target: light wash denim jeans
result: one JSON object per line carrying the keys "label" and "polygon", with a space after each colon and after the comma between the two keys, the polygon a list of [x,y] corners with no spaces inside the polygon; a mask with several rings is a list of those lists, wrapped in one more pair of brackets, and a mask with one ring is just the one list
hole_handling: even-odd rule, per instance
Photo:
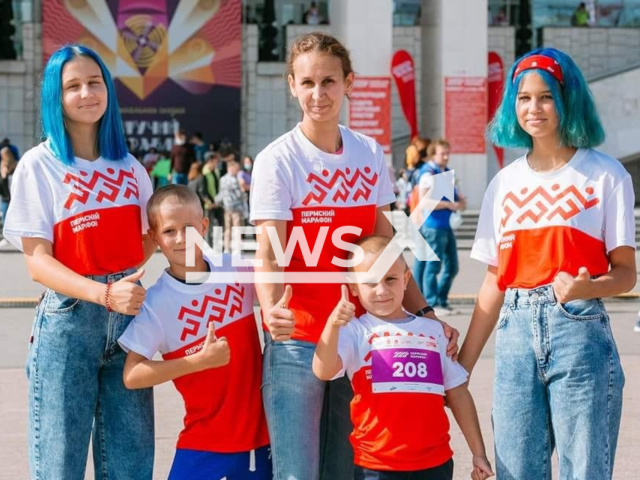
{"label": "light wash denim jeans", "polygon": [[[48,289],[44,297],[37,308],[27,363],[27,373],[29,381],[29,457],[31,478],[35,480],[84,480],[90,437],[93,442],[93,456],[96,480],[151,480],[154,457],[154,426],[152,389],[126,390],[122,377],[125,354],[116,341],[133,317],[111,312],[99,305],[68,297]],[[114,282],[135,270],[117,274],[89,277],[104,284],[109,279]]]}
{"label": "light wash denim jeans", "polygon": [[423,226],[420,231],[423,236],[440,260],[441,261],[427,261],[425,268],[421,290],[429,305],[434,306],[448,306],[448,297],[453,281],[459,270],[457,248],[454,230],[445,228],[441,229],[430,228]]}
{"label": "light wash denim jeans", "polygon": [[174,171],[173,170],[172,175],[171,183],[174,184],[187,185],[188,183],[188,174],[183,173],[179,173]]}
{"label": "light wash denim jeans", "polygon": [[283,342],[273,342],[269,334],[265,332],[265,346],[263,366],[263,398],[270,436],[274,480],[336,480],[353,478],[353,453],[348,437],[352,430],[349,409],[349,403],[353,395],[347,377],[328,383],[321,381],[313,374],[311,366],[315,347],[313,343],[295,340]]}
{"label": "light wash denim jeans", "polygon": [[497,478],[501,480],[551,480],[551,454],[556,447],[559,460],[559,480],[604,480],[611,479],[620,423],[624,376],[606,312],[600,299],[572,301],[562,304],[556,301],[552,287],[548,285],[530,290],[508,289],[498,322],[496,341],[496,368],[492,417],[494,428]]}

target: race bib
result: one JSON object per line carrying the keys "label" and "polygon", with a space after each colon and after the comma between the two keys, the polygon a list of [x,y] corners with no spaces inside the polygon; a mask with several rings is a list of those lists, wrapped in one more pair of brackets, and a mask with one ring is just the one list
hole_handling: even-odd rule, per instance
{"label": "race bib", "polygon": [[413,336],[388,336],[375,338],[372,343],[372,375],[371,379],[373,393],[398,393],[402,392],[425,393],[444,395],[443,374],[440,353],[436,341],[432,338]]}

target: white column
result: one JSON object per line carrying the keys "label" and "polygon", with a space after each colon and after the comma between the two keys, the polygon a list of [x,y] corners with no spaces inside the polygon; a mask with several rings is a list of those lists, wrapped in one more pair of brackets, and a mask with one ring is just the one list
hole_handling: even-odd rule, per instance
{"label": "white column", "polygon": [[[357,76],[368,77],[390,77],[390,65],[392,53],[393,0],[331,0],[329,13],[330,17],[331,31],[346,47],[350,51],[353,68]],[[348,106],[346,102],[342,114],[343,124],[348,125]],[[388,164],[392,164],[390,153],[386,159]],[[387,117],[391,118],[390,110]]]}
{"label": "white column", "polygon": [[[488,33],[487,0],[422,0],[422,117],[423,135],[432,138],[447,137],[445,113],[445,79],[478,79],[487,77]],[[485,153],[455,153],[451,156],[450,167],[456,170],[456,176],[461,192],[467,196],[469,203],[468,208],[479,209],[488,181],[488,163],[486,151],[489,145],[485,144]],[[458,128],[465,128],[467,123],[470,129],[472,120],[458,122]],[[460,145],[452,145],[453,152],[458,149]]]}

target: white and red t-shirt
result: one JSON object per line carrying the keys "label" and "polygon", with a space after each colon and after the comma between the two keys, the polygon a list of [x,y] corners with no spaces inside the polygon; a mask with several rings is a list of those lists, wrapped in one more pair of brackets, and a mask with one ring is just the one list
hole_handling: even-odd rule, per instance
{"label": "white and red t-shirt", "polygon": [[142,236],[147,230],[146,204],[152,192],[152,186],[145,168],[130,154],[124,160],[115,161],[107,160],[101,157],[93,161],[76,158],[72,165],[65,165],[50,152],[47,142],[43,142],[25,153],[18,164],[13,177],[11,200],[4,228],[4,236],[16,247],[22,250],[21,237],[45,239],[53,243],[53,257],[75,272],[82,275],[102,275],[121,271],[140,264],[143,260]]}
{"label": "white and red t-shirt", "polygon": [[[151,360],[158,351],[167,360],[186,357],[200,351],[206,337],[209,322],[215,322],[216,337],[226,337],[231,353],[230,361],[227,365],[186,375],[173,380],[185,403],[184,428],[178,437],[177,448],[224,453],[245,452],[267,445],[269,441],[261,394],[262,356],[253,306],[255,296],[253,284],[234,283],[228,284],[185,284],[174,278],[165,271],[155,284],[149,288],[140,314],[134,318],[118,341],[125,351],[131,350]],[[212,276],[218,271],[230,271],[210,265]]]}
{"label": "white and red t-shirt", "polygon": [[431,468],[446,462],[454,455],[449,445],[449,422],[444,406],[444,393],[466,382],[468,374],[459,364],[446,355],[447,340],[440,322],[410,315],[406,321],[398,322],[383,321],[367,313],[340,329],[338,352],[344,366],[335,379],[347,374],[353,386],[354,396],[351,402],[351,418],[355,427],[349,438],[354,448],[354,463],[362,467],[378,470],[410,471]]}
{"label": "white and red t-shirt", "polygon": [[[395,202],[392,184],[381,147],[372,139],[340,125],[343,147],[341,153],[329,154],[319,149],[308,140],[299,126],[274,141],[257,156],[252,175],[251,198],[251,221],[268,220],[287,220],[287,243],[295,227],[301,228],[312,252],[322,228],[327,232],[316,266],[306,266],[299,244],[295,247],[291,261],[285,272],[340,272],[346,270],[331,263],[334,257],[346,259],[348,252],[334,245],[332,235],[339,227],[352,226],[361,229],[360,235],[348,233],[341,235],[343,242],[354,243],[358,238],[373,234],[378,208]],[[295,339],[317,342],[328,317],[341,295],[340,285],[336,284],[309,284],[294,284],[292,298],[289,305],[296,318]]]}
{"label": "white and red t-shirt", "polygon": [[634,195],[631,177],[619,161],[594,150],[579,148],[567,165],[551,173],[539,173],[530,168],[524,156],[499,172],[489,185],[483,200],[475,241],[470,257],[498,268],[498,285],[503,291],[507,288],[532,288],[551,283],[560,270],[576,276],[580,267],[586,267],[592,276],[601,275],[609,271],[609,251],[621,246],[635,247]]}

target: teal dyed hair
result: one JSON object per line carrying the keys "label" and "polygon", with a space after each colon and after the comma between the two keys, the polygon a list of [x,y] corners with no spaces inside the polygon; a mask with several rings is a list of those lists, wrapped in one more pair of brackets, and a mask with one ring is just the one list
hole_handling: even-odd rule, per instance
{"label": "teal dyed hair", "polygon": [[[605,134],[599,118],[591,92],[580,70],[570,57],[565,53],[553,48],[544,48],[529,52],[515,62],[508,73],[501,103],[492,121],[487,128],[487,135],[490,141],[499,147],[532,149],[532,139],[519,125],[516,114],[516,103],[519,86],[525,76],[534,73],[539,74],[548,86],[554,101],[559,120],[558,137],[561,145],[579,148],[592,148],[604,142]],[[524,70],[512,81],[514,71],[521,60],[532,55],[544,55],[557,61],[563,72],[563,84],[560,84],[549,72],[539,69]]]}
{"label": "teal dyed hair", "polygon": [[65,63],[79,56],[85,56],[95,61],[100,68],[107,91],[107,107],[101,120],[98,135],[98,146],[100,154],[103,158],[111,160],[121,160],[127,156],[127,147],[119,107],[117,102],[114,83],[108,70],[98,55],[92,50],[82,45],[75,44],[65,46],[56,51],[49,59],[44,69],[41,87],[41,125],[44,138],[48,140],[52,151],[59,160],[66,164],[72,164],[74,160],[73,147],[69,136],[65,128],[62,104],[62,73]]}

